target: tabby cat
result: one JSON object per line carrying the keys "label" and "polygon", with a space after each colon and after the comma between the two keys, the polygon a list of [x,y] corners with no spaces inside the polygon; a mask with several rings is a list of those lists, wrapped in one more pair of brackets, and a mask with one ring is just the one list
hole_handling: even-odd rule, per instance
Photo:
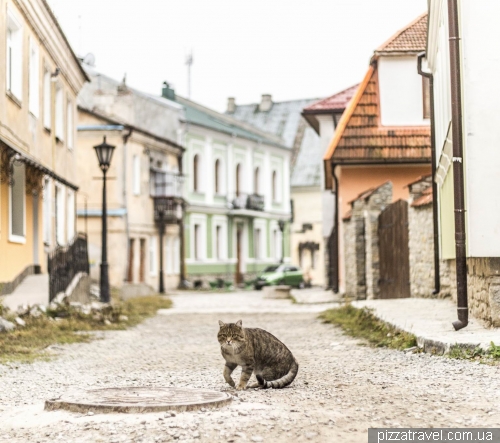
{"label": "tabby cat", "polygon": [[[257,328],[243,328],[241,319],[237,322],[226,324],[219,320],[220,329],[218,333],[218,340],[221,346],[221,352],[226,362],[223,374],[226,381],[230,386],[235,387],[235,383],[231,377],[232,372],[238,365],[242,367],[241,378],[236,389],[241,390],[248,388],[283,388],[292,383],[298,373],[298,364],[291,352],[283,343],[267,331]],[[254,371],[258,382],[247,387],[248,381]]]}

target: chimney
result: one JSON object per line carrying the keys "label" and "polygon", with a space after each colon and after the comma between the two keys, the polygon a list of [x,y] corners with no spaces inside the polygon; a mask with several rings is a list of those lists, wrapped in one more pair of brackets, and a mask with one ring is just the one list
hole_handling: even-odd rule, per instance
{"label": "chimney", "polygon": [[175,101],[176,100],[175,91],[173,88],[171,88],[169,84],[165,81],[163,84],[162,93],[162,97],[167,99]]}
{"label": "chimney", "polygon": [[235,99],[234,97],[229,97],[227,101],[227,108],[226,112],[229,114],[233,114],[234,113],[236,108]]}
{"label": "chimney", "polygon": [[272,103],[272,98],[271,94],[262,94],[262,97],[261,102],[259,105],[259,111],[262,112],[266,112],[270,110],[272,106],[273,102]]}

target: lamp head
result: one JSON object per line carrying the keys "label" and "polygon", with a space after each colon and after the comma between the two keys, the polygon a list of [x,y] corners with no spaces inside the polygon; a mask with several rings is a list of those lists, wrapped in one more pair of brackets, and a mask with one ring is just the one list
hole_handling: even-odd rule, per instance
{"label": "lamp head", "polygon": [[108,170],[110,166],[115,146],[109,145],[106,141],[106,136],[104,136],[103,143],[94,147],[96,154],[98,158],[100,168],[103,172]]}

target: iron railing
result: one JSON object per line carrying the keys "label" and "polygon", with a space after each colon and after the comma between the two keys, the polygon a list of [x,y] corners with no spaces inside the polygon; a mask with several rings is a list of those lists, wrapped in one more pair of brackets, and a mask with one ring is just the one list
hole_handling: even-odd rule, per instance
{"label": "iron railing", "polygon": [[89,274],[88,244],[87,239],[87,235],[83,233],[78,233],[72,241],[67,245],[58,247],[48,255],[49,291],[49,300],[52,301],[60,292],[64,292],[68,287],[76,275],[81,272]]}

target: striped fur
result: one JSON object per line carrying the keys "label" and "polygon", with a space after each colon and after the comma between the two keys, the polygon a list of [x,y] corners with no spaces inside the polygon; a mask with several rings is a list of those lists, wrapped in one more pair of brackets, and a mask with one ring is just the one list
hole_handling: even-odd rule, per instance
{"label": "striped fur", "polygon": [[[241,320],[235,323],[226,324],[219,321],[220,329],[218,335],[222,355],[226,361],[223,374],[226,381],[229,385],[238,389],[245,389],[249,387],[272,388],[277,389],[285,387],[292,383],[298,372],[298,364],[291,352],[281,341],[267,331],[257,328],[243,328]],[[241,377],[237,387],[230,375],[238,365],[242,367]],[[247,386],[248,380],[254,373],[258,381],[258,385]]]}

